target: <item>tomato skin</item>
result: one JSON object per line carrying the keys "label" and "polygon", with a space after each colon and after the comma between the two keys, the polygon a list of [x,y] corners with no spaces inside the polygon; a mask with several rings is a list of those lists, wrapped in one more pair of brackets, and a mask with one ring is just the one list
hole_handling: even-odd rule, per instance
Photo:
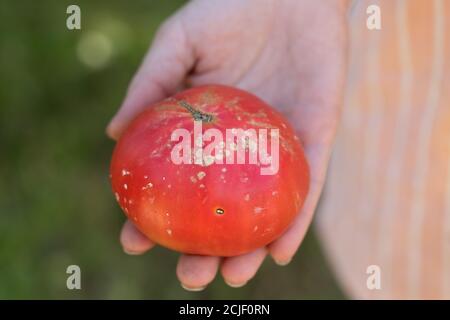
{"label": "tomato skin", "polygon": [[[208,85],[189,89],[149,107],[133,121],[119,140],[113,154],[110,168],[112,187],[119,204],[127,216],[149,239],[163,246],[183,253],[218,256],[233,256],[245,253],[266,245],[281,235],[289,226],[301,208],[309,188],[309,170],[301,145],[293,130],[280,114],[252,94],[238,89],[220,85]],[[177,128],[194,129],[193,114],[179,104],[182,100],[205,114],[213,115],[213,121],[202,123],[204,129],[217,128],[226,136],[225,129],[238,128],[247,129],[278,128],[280,133],[279,164],[278,172],[273,175],[261,175],[261,166],[254,164],[174,164],[171,158],[171,152],[177,141],[171,141],[172,132]]]}

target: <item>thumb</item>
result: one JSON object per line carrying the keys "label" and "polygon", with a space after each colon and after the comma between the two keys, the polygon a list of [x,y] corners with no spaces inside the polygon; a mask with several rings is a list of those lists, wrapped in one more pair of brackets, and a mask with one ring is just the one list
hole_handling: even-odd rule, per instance
{"label": "thumb", "polygon": [[192,51],[187,41],[181,22],[174,16],[163,24],[157,33],[150,49],[130,84],[125,98],[120,108],[107,127],[106,131],[108,136],[116,140],[118,139],[132,119],[150,104],[161,100],[174,93],[185,77],[186,73],[191,69],[194,63],[194,59]]}

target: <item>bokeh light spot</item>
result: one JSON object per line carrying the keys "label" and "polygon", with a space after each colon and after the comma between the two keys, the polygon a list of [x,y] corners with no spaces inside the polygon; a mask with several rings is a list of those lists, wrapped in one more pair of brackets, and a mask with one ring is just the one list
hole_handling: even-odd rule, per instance
{"label": "bokeh light spot", "polygon": [[113,53],[113,46],[111,40],[104,34],[96,31],[92,31],[87,33],[81,37],[77,47],[77,55],[80,61],[85,65],[93,69],[99,69],[103,68],[108,65],[111,60]]}

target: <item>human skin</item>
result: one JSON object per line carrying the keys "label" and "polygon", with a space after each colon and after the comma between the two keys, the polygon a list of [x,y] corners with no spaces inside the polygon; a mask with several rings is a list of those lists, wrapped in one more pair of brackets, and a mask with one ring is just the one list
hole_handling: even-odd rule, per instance
{"label": "human skin", "polygon": [[[295,128],[302,142],[310,168],[311,180],[310,190],[301,212],[288,230],[279,238],[266,247],[244,255],[226,258],[207,256],[181,255],[177,268],[177,275],[184,288],[196,291],[204,289],[215,277],[219,268],[226,283],[234,287],[244,286],[255,274],[268,253],[278,265],[285,265],[289,263],[300,245],[312,219],[323,185],[332,145],[339,119],[346,68],[347,36],[346,13],[348,1],[336,0],[323,1],[293,0],[193,0],[173,15],[161,26],[147,55],[132,81],[121,107],[108,126],[106,131],[110,137],[117,140],[130,121],[147,106],[171,95],[184,86],[195,86],[214,83],[234,86],[252,92],[283,113]],[[130,254],[142,254],[155,245],[139,232],[129,220],[124,225],[120,238],[124,251]]]}

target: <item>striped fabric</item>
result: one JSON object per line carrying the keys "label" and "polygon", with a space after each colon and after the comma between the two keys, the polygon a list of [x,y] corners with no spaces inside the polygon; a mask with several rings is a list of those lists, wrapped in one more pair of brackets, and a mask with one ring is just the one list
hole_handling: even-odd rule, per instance
{"label": "striped fabric", "polygon": [[[332,159],[327,184],[317,218],[316,225],[325,250],[338,279],[350,297],[360,299],[450,299],[450,0],[365,0],[356,2],[351,12],[351,45],[349,73],[343,117]],[[382,30],[371,30],[366,29],[366,8],[373,3],[381,7]],[[381,290],[369,290],[366,285],[368,265],[378,265],[381,269]]]}

